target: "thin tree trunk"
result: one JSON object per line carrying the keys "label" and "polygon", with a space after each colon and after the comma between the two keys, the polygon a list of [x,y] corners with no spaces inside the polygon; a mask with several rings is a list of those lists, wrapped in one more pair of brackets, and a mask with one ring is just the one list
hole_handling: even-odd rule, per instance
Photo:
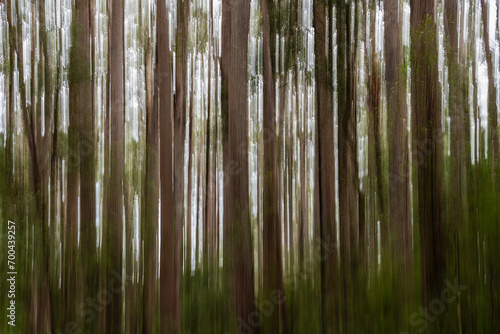
{"label": "thin tree trunk", "polygon": [[142,216],[144,221],[141,233],[143,240],[145,266],[144,267],[143,308],[143,332],[147,334],[155,332],[156,301],[157,263],[158,248],[157,243],[158,213],[159,196],[158,185],[158,170],[159,166],[158,161],[158,109],[154,99],[158,97],[157,92],[157,84],[153,80],[153,60],[152,51],[153,47],[150,40],[149,33],[147,31],[146,44],[144,52],[145,66],[146,108],[146,144],[144,198],[141,207],[143,211]]}
{"label": "thin tree trunk", "polygon": [[[76,303],[74,299],[74,295],[77,288],[77,256],[78,214],[79,150],[79,144],[78,140],[79,134],[79,89],[84,80],[80,71],[83,70],[79,65],[80,63],[78,58],[81,53],[82,46],[79,39],[71,48],[70,53],[69,96],[69,115],[68,138],[68,149],[67,172],[66,180],[67,184],[67,192],[66,209],[67,215],[65,232],[66,252],[64,268],[65,271],[63,281],[65,282],[63,290],[63,324],[71,322],[81,323],[76,317]],[[79,11],[80,8],[75,6],[73,16],[72,31],[76,33],[84,10]],[[78,33],[76,36],[80,37]]]}
{"label": "thin tree trunk", "polygon": [[[276,142],[275,77],[274,58],[276,47],[275,43],[276,25],[275,18],[276,12],[272,0],[261,0],[261,6],[263,22],[263,73],[264,81],[263,90],[264,94],[263,125],[263,148],[264,152],[263,171],[263,245],[263,298],[268,300],[275,290],[280,292],[280,300],[284,301],[284,295],[282,278],[283,276],[281,263],[282,259],[281,249],[281,235],[280,222],[278,214],[277,187],[278,187],[277,172]],[[263,330],[267,333],[280,333],[280,327],[284,333],[287,325],[284,312],[277,311],[265,320]]]}
{"label": "thin tree trunk", "polygon": [[[173,175],[172,166],[172,93],[171,70],[169,43],[169,25],[166,4],[162,1],[158,3],[157,32],[157,44],[159,92],[160,140],[160,168],[161,190],[161,223],[160,278],[160,299],[161,333],[180,333],[179,292],[176,285],[178,272],[176,271],[177,255],[177,233],[173,203],[174,196],[172,180]],[[176,116],[176,122],[180,120]],[[177,227],[182,226],[178,223]]]}
{"label": "thin tree trunk", "polygon": [[[95,203],[96,195],[95,147],[94,112],[92,96],[92,83],[91,62],[91,46],[90,31],[91,1],[86,0],[76,4],[77,18],[77,51],[79,55],[77,60],[81,67],[77,70],[80,77],[76,78],[78,87],[77,92],[78,96],[76,105],[79,119],[79,133],[78,152],[80,160],[80,206],[81,220],[80,225],[82,272],[84,285],[82,300],[95,297],[97,290],[97,282],[98,278],[96,270],[97,262],[96,233],[96,207]],[[83,321],[84,331],[95,331],[95,321]],[[77,182],[70,187],[77,187]]]}
{"label": "thin tree trunk", "polygon": [[181,308],[180,307],[180,288],[182,249],[182,233],[184,225],[184,164],[186,121],[186,94],[187,58],[188,52],[187,48],[188,32],[189,6],[189,0],[177,0],[177,27],[175,45],[176,49],[175,66],[175,78],[174,119],[174,197],[175,205],[174,226],[175,238],[173,241],[175,244],[175,293],[173,302],[175,309],[175,314],[177,326],[176,330],[180,331]]}
{"label": "thin tree trunk", "polygon": [[[123,206],[124,154],[125,138],[124,133],[125,122],[124,117],[125,109],[124,86],[124,1],[113,0],[111,6],[111,14],[110,18],[111,24],[110,36],[111,42],[109,58],[110,56],[110,150],[109,191],[110,195],[108,199],[106,245],[108,249],[107,268],[107,285],[111,284],[122,274],[122,256]],[[107,306],[106,319],[107,317],[106,332],[121,333],[122,315],[122,288],[123,281],[120,277],[118,284],[119,289],[115,289],[110,302]]]}
{"label": "thin tree trunk", "polygon": [[190,100],[189,109],[189,127],[188,150],[188,172],[187,211],[188,216],[186,220],[186,262],[188,278],[186,282],[186,291],[189,291],[191,272],[192,253],[191,250],[191,237],[192,233],[191,229],[192,221],[192,189],[193,167],[193,156],[194,152],[193,147],[194,113],[193,115],[194,99],[194,67],[196,52],[193,51],[191,61],[191,68],[189,102]]}

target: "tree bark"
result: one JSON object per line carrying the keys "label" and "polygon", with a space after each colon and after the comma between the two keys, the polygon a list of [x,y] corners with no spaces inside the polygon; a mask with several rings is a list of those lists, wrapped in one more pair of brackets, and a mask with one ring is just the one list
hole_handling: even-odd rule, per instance
{"label": "tree bark", "polygon": [[445,274],[445,256],[442,182],[443,178],[443,147],[441,135],[441,114],[439,98],[437,38],[435,18],[435,4],[433,0],[416,1],[412,0],[410,4],[411,12],[410,27],[411,25],[412,109],[414,119],[413,140],[413,164],[416,170],[418,202],[417,211],[420,233],[423,305],[428,305],[433,298],[439,297]]}
{"label": "tree bark", "polygon": [[[125,111],[124,88],[124,2],[119,0],[113,0],[111,7],[111,28],[110,33],[111,45],[109,57],[110,61],[110,159],[109,194],[107,215],[107,245],[108,249],[107,268],[107,286],[112,285],[116,279],[116,275],[121,276],[122,270],[122,257],[123,249],[122,242],[123,220],[123,190],[124,168],[124,152],[125,142],[124,131],[125,124],[124,115]],[[110,302],[107,307],[106,317],[107,319],[106,332],[121,332],[122,314],[122,289],[123,279],[120,278],[118,283],[119,289],[115,289]]]}
{"label": "tree bark", "polygon": [[[81,220],[80,224],[82,271],[84,282],[82,300],[95,297],[97,290],[97,284],[98,276],[96,271],[97,261],[96,234],[96,193],[95,148],[94,111],[92,97],[92,84],[91,61],[91,49],[90,30],[91,2],[87,0],[76,3],[77,19],[77,35],[76,42],[78,46],[76,50],[79,54],[75,60],[81,65],[78,72],[77,91],[78,96],[76,105],[79,119],[79,139],[77,147],[80,161],[80,204]],[[85,331],[95,331],[95,321],[83,321]],[[76,181],[70,187],[79,186]]]}
{"label": "tree bark", "polygon": [[[318,139],[317,159],[318,183],[314,186],[319,187],[319,239],[317,239],[321,244],[321,259],[326,259],[320,263],[321,277],[321,307],[322,333],[339,333],[338,300],[338,293],[337,289],[338,281],[337,238],[335,204],[335,160],[333,147],[334,143],[333,98],[333,60],[329,51],[326,46],[330,47],[332,42],[327,38],[326,14],[331,4],[326,7],[324,1],[315,2],[313,24],[315,31],[315,77],[317,86],[316,91],[316,104]],[[331,40],[331,34],[327,34]],[[330,15],[330,23],[332,18]]]}
{"label": "tree bark", "polygon": [[186,121],[186,99],[187,49],[189,9],[189,0],[177,0],[177,27],[175,45],[176,50],[175,65],[175,87],[174,110],[174,197],[175,204],[174,209],[174,232],[176,237],[173,240],[175,244],[175,286],[176,292],[174,296],[175,314],[178,330],[180,330],[180,320],[181,316],[180,299],[180,282],[182,267],[181,261],[184,220],[184,164]]}
{"label": "tree bark", "polygon": [[145,264],[144,269],[143,306],[143,332],[146,334],[155,332],[156,299],[157,265],[157,256],[158,252],[157,239],[158,215],[159,194],[158,187],[158,173],[159,167],[158,160],[158,112],[157,103],[154,103],[153,97],[157,98],[157,84],[153,80],[153,66],[152,47],[149,35],[147,31],[146,44],[144,51],[145,68],[146,104],[146,145],[144,193],[144,197],[142,205],[143,228],[141,232],[144,243],[144,260]]}
{"label": "tree bark", "polygon": [[[248,321],[250,315],[255,309],[253,266],[253,255],[250,224],[248,171],[248,127],[247,84],[247,58],[250,11],[250,1],[232,0],[225,5],[230,5],[230,28],[231,34],[229,46],[231,50],[230,58],[225,58],[222,62],[230,60],[227,75],[228,100],[227,125],[227,140],[223,143],[228,146],[225,150],[224,161],[228,163],[224,171],[225,186],[224,193],[224,224],[228,230],[232,252],[234,300],[235,311],[238,321]],[[227,18],[228,12],[223,9],[223,20]],[[237,327],[239,333],[244,333],[241,325]],[[253,332],[259,332],[258,327]]]}
{"label": "tree bark", "polygon": [[160,126],[160,168],[161,190],[161,226],[160,283],[160,301],[161,333],[180,333],[180,322],[179,291],[176,285],[178,272],[176,271],[177,255],[177,232],[173,206],[174,194],[172,180],[173,176],[172,165],[172,93],[171,62],[169,46],[169,27],[167,11],[165,2],[161,1],[158,5],[157,31],[158,81],[158,86]]}
{"label": "tree bark", "polygon": [[[264,153],[263,172],[263,285],[264,298],[268,299],[275,291],[279,291],[284,302],[284,295],[282,277],[282,268],[280,264],[282,260],[281,247],[281,235],[280,222],[278,214],[277,187],[278,187],[277,172],[276,141],[276,115],[275,78],[274,57],[276,48],[275,43],[276,24],[274,18],[276,14],[273,0],[261,0],[263,32],[263,76],[264,80],[263,91],[264,95],[263,110],[263,147]],[[265,320],[263,331],[267,333],[281,333],[280,329],[286,328],[284,314],[277,311]]]}

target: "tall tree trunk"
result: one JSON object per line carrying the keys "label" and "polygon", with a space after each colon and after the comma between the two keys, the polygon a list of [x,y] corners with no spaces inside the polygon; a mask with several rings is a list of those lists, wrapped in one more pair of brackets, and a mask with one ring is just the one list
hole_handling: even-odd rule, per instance
{"label": "tall tree trunk", "polygon": [[[247,80],[247,61],[250,9],[250,1],[230,0],[230,7],[230,24],[231,36],[229,46],[231,50],[230,59],[224,58],[222,62],[230,60],[227,76],[228,100],[228,106],[226,135],[227,139],[224,143],[226,146],[224,160],[233,166],[225,170],[224,209],[224,224],[229,230],[230,243],[232,251],[233,267],[234,302],[236,318],[243,321],[248,321],[250,315],[255,309],[253,257],[250,223],[248,171],[248,129]],[[227,20],[228,12],[223,9],[223,21]],[[244,333],[241,324],[238,328],[239,333]],[[259,332],[257,327],[254,332]]]}
{"label": "tall tree trunk", "polygon": [[158,98],[156,81],[153,81],[153,60],[152,51],[153,47],[149,35],[147,31],[146,44],[144,51],[145,69],[146,103],[146,146],[144,192],[144,197],[141,205],[143,221],[144,220],[142,232],[144,252],[143,255],[145,263],[144,270],[143,305],[143,332],[147,334],[155,332],[156,300],[157,265],[158,249],[157,243],[158,213],[159,192],[158,189],[158,170],[159,166],[158,161],[158,110],[157,105],[152,98]]}
{"label": "tall tree trunk", "polygon": [[298,240],[299,246],[299,265],[302,265],[306,255],[307,248],[309,225],[308,214],[308,180],[306,176],[307,165],[306,156],[306,152],[308,148],[307,144],[308,138],[307,109],[308,108],[307,99],[307,85],[304,81],[304,87],[306,100],[304,108],[302,108],[302,119],[300,123],[300,185],[301,193],[300,198],[301,198],[300,202],[301,206],[300,211],[300,224]]}
{"label": "tall tree trunk", "polygon": [[[468,79],[463,70],[465,64],[461,64],[463,57],[459,56],[458,4],[457,0],[450,0],[444,3],[444,25],[446,38],[445,43],[448,70],[449,96],[449,110],[451,122],[450,135],[451,168],[450,197],[451,202],[450,209],[450,229],[453,234],[453,243],[452,247],[455,267],[454,272],[459,281],[464,281],[464,274],[470,266],[463,267],[463,261],[468,259],[467,253],[463,253],[463,248],[458,245],[471,244],[461,239],[467,238],[469,231],[465,232],[464,228],[468,226],[468,211],[466,161],[466,144],[465,137],[470,127],[466,127],[466,107],[468,100],[466,93]],[[470,309],[465,298],[463,305],[461,297],[458,301],[457,310],[464,309],[467,313]],[[462,327],[460,312],[457,314],[459,333]],[[460,54],[464,52],[462,45]],[[462,21],[466,20],[462,15]]]}
{"label": "tall tree trunk", "polygon": [[174,196],[172,180],[173,176],[172,169],[172,93],[171,70],[169,43],[169,22],[165,2],[161,1],[158,5],[157,30],[158,84],[160,127],[160,168],[161,190],[161,227],[160,284],[160,301],[161,333],[180,333],[180,322],[179,291],[176,285],[178,272],[176,271],[177,255],[177,232],[173,204]]}
{"label": "tall tree trunk", "polygon": [[[288,173],[287,178],[284,182],[288,182],[288,233],[289,236],[288,241],[288,249],[289,269],[292,273],[294,266],[294,262],[295,258],[294,253],[294,239],[293,198],[294,191],[293,190],[293,162],[292,164],[293,156],[293,113],[292,106],[290,106],[290,110],[287,114],[288,125],[286,142],[287,150],[287,167]],[[290,89],[290,95],[292,95],[292,91]]]}
{"label": "tall tree trunk", "polygon": [[[263,171],[263,258],[263,299],[269,299],[275,291],[280,291],[280,304],[284,302],[284,295],[282,278],[283,276],[281,263],[282,259],[281,249],[281,232],[278,211],[277,190],[278,184],[277,180],[276,131],[275,69],[273,60],[276,48],[275,42],[276,26],[274,4],[272,0],[260,0],[263,21],[263,74],[264,80],[263,91],[264,95],[263,110],[263,148],[264,152]],[[263,330],[267,333],[275,333],[286,332],[286,322],[284,312],[278,310],[266,318]]]}
{"label": "tall tree trunk", "polygon": [[[314,186],[319,187],[319,240],[321,244],[321,259],[326,259],[320,263],[321,277],[321,305],[322,333],[339,333],[338,300],[338,269],[336,217],[335,208],[335,160],[333,147],[334,143],[333,100],[333,60],[329,51],[326,46],[330,47],[332,42],[327,40],[327,36],[331,39],[331,34],[327,34],[326,17],[327,11],[332,13],[328,8],[332,5],[325,6],[325,2],[321,1],[315,4],[313,23],[315,31],[315,77],[317,86],[316,91],[316,103],[318,139],[317,159],[318,183]],[[333,18],[330,16],[330,23]]]}
{"label": "tall tree trunk", "polygon": [[416,169],[418,201],[417,212],[420,234],[423,305],[428,305],[433,298],[439,297],[445,275],[444,228],[442,182],[443,178],[443,149],[441,135],[441,117],[438,76],[438,66],[437,37],[435,19],[435,2],[431,0],[418,1],[412,0],[410,4],[411,10],[411,28],[412,108],[414,119],[413,140],[413,163]]}
{"label": "tall tree trunk", "polygon": [[66,179],[67,185],[67,190],[65,232],[65,259],[63,280],[64,284],[63,293],[64,297],[63,310],[64,310],[63,323],[75,322],[80,325],[79,319],[76,318],[76,303],[74,299],[74,295],[77,288],[77,250],[78,242],[77,238],[78,232],[78,213],[79,151],[79,98],[78,100],[80,86],[84,85],[83,68],[79,59],[83,54],[84,45],[81,44],[83,39],[79,35],[79,25],[82,20],[83,10],[79,11],[80,8],[75,5],[73,13],[73,21],[71,29],[77,38],[77,40],[71,48],[70,53],[69,94],[69,115],[68,138],[68,152],[67,175]]}
{"label": "tall tree trunk", "polygon": [[[211,251],[209,245],[209,240],[211,240],[213,232],[212,227],[212,220],[210,203],[212,196],[212,192],[210,179],[212,178],[210,167],[210,162],[211,158],[210,153],[210,143],[211,121],[211,55],[210,57],[211,49],[211,25],[212,21],[210,17],[208,31],[209,35],[208,40],[208,71],[207,106],[207,110],[206,129],[205,134],[206,138],[205,145],[205,173],[206,177],[205,182],[206,195],[204,199],[204,216],[203,221],[204,225],[203,242],[203,263],[204,271],[208,274],[212,272],[212,260],[210,255]],[[210,6],[212,6],[212,2],[210,2]]]}
{"label": "tall tree trunk", "polygon": [[[222,6],[221,29],[222,34],[221,39],[221,110],[222,132],[223,162],[223,199],[229,198],[230,194],[229,179],[230,181],[230,169],[234,167],[230,164],[228,135],[229,129],[229,87],[230,64],[232,57],[231,36],[233,32],[231,26],[231,16],[234,14],[232,9],[234,0],[222,0]],[[231,221],[228,219],[229,209],[230,208],[224,199],[223,210],[223,266],[224,280],[223,290],[226,297],[224,313],[228,317],[233,314],[234,304],[234,298],[232,298],[233,283],[232,280],[233,276],[232,241]],[[233,327],[236,322],[231,322],[224,327],[224,331],[234,331]]]}
{"label": "tall tree trunk", "polygon": [[351,281],[352,269],[356,256],[352,251],[357,249],[358,213],[357,161],[356,123],[355,72],[355,48],[351,44],[351,38],[357,39],[357,35],[351,36],[351,5],[338,0],[337,5],[337,37],[338,49],[337,58],[338,114],[339,119],[338,132],[339,172],[339,185],[340,249],[340,255],[343,271],[342,281],[343,293],[343,327],[347,332],[352,331],[353,324],[351,299],[353,291],[353,285]]}
{"label": "tall tree trunk", "polygon": [[[106,315],[107,321],[106,332],[121,332],[122,314],[122,289],[123,281],[120,276],[122,272],[122,263],[123,199],[124,159],[125,138],[124,133],[125,122],[124,117],[125,110],[124,89],[124,1],[113,0],[110,17],[111,25],[110,35],[111,43],[109,58],[110,56],[110,158],[109,193],[107,215],[107,228],[106,243],[108,248],[107,267],[107,285],[113,285],[114,289],[111,300],[107,307]],[[114,282],[119,279],[118,285]]]}
{"label": "tall tree trunk", "polygon": [[[402,7],[398,0],[389,0],[384,3],[384,16],[385,30],[384,41],[386,66],[385,71],[387,100],[389,160],[389,213],[388,222],[391,226],[393,271],[395,276],[393,283],[402,291],[404,299],[404,305],[408,305],[410,300],[413,281],[412,231],[410,213],[410,184],[409,171],[408,126],[406,78],[406,65],[404,58],[402,40]],[[397,321],[404,322],[406,318],[400,309],[396,309]]]}
{"label": "tall tree trunk", "polygon": [[187,292],[190,285],[192,255],[191,248],[191,237],[192,233],[191,229],[192,221],[192,189],[193,167],[193,154],[195,154],[193,147],[194,116],[193,112],[194,102],[194,65],[196,56],[196,52],[193,51],[191,61],[191,68],[190,75],[191,73],[189,101],[190,101],[189,108],[189,126],[188,149],[188,172],[187,211],[188,216],[186,220],[186,254],[185,258],[187,269],[188,278],[186,282],[187,288],[186,286]]}
{"label": "tall tree trunk", "polygon": [[[78,59],[74,59],[81,65],[78,69],[77,90],[78,97],[76,105],[79,119],[79,134],[78,151],[74,154],[79,154],[80,180],[80,208],[81,218],[80,227],[82,272],[84,283],[82,300],[95,297],[97,290],[97,274],[96,270],[97,262],[96,233],[96,207],[95,203],[96,195],[95,148],[94,111],[92,97],[92,79],[91,66],[93,62],[91,58],[90,21],[91,12],[90,11],[91,1],[86,0],[76,3],[77,19],[77,37],[76,42],[78,46]],[[95,331],[95,321],[83,321],[84,331]],[[75,182],[70,187],[77,187],[79,183]]]}
{"label": "tall tree trunk", "polygon": [[177,0],[177,27],[175,45],[176,49],[175,66],[175,74],[174,125],[174,198],[175,202],[174,229],[176,238],[174,239],[175,247],[175,287],[176,291],[174,302],[177,322],[180,324],[181,311],[180,306],[180,291],[182,240],[182,232],[184,224],[184,164],[186,117],[186,84],[187,62],[188,18],[189,20],[189,0]]}
{"label": "tall tree trunk", "polygon": [[390,222],[395,240],[394,253],[402,256],[405,271],[412,268],[412,257],[411,242],[412,238],[410,214],[409,179],[409,166],[407,120],[406,84],[405,69],[401,66],[405,66],[402,42],[402,20],[400,19],[402,12],[399,0],[389,0],[384,3],[385,36],[384,40],[386,64],[385,73],[387,88],[388,113],[389,159],[389,176]]}
{"label": "tall tree trunk", "polygon": [[[376,207],[377,215],[373,217],[380,222],[383,231],[382,240],[383,253],[389,249],[388,240],[388,221],[385,215],[385,211],[386,207],[383,184],[382,167],[381,138],[380,124],[381,120],[380,103],[380,96],[381,80],[380,76],[378,55],[376,51],[376,26],[375,22],[376,18],[376,5],[374,0],[370,0],[369,4],[370,18],[370,64],[368,100],[368,106],[369,130],[368,138],[370,186],[372,193],[372,197],[376,198],[377,205]],[[401,114],[406,110],[401,109]],[[406,144],[401,141],[400,145]]]}

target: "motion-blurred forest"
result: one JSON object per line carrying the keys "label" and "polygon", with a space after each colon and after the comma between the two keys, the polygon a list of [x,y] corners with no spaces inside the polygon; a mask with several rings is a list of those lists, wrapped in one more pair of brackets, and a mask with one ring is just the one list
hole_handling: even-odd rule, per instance
{"label": "motion-blurred forest", "polygon": [[[500,157],[498,120],[500,101],[500,3],[496,0],[9,0],[0,0],[0,272],[0,333],[486,333],[500,333]],[[15,327],[9,324],[9,274],[15,268]]]}

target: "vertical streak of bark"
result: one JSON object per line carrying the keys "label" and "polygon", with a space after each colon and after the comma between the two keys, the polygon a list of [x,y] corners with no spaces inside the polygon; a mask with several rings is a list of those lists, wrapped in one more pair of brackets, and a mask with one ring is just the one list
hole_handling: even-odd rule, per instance
{"label": "vertical streak of bark", "polygon": [[442,188],[443,172],[443,145],[441,135],[441,113],[439,93],[438,70],[437,36],[435,18],[435,4],[433,0],[415,1],[410,1],[411,15],[410,21],[411,33],[412,101],[412,109],[415,127],[413,131],[413,163],[416,169],[418,201],[417,210],[420,233],[422,277],[422,288],[423,304],[428,305],[431,300],[439,296],[445,274],[443,198]]}
{"label": "vertical streak of bark", "polygon": [[[333,61],[330,50],[332,42],[327,40],[327,35],[330,41],[332,37],[331,30],[333,25],[329,24],[327,34],[326,13],[332,14],[332,2],[320,1],[315,3],[314,11],[313,26],[315,30],[315,48],[316,60],[315,64],[316,96],[318,159],[317,157],[318,182],[315,186],[319,188],[319,233],[321,245],[321,259],[326,259],[320,263],[321,270],[321,309],[322,333],[339,333],[338,300],[338,270],[335,202],[335,160],[333,147],[334,143],[333,97]],[[331,15],[329,22],[333,19]]]}
{"label": "vertical streak of bark", "polygon": [[[280,264],[282,260],[281,251],[281,235],[280,222],[278,214],[277,187],[278,189],[276,146],[276,124],[275,69],[273,65],[273,61],[276,48],[275,42],[276,26],[275,19],[276,11],[272,0],[260,0],[263,22],[263,74],[264,80],[263,91],[264,95],[263,114],[263,148],[264,152],[263,171],[263,275],[263,284],[264,298],[268,298],[277,291],[280,292],[280,298],[284,299],[282,266]],[[273,313],[265,322],[263,330],[267,333],[280,333],[280,328],[286,333],[286,319],[284,309]]]}
{"label": "vertical streak of bark", "polygon": [[160,168],[161,190],[161,223],[160,278],[160,301],[161,333],[180,333],[180,318],[178,302],[179,298],[179,291],[176,287],[176,273],[177,249],[176,245],[177,233],[173,204],[174,198],[172,160],[172,93],[171,70],[171,60],[169,46],[169,28],[168,15],[165,2],[159,1],[158,6],[157,29],[158,85],[160,128]]}
{"label": "vertical streak of bark", "polygon": [[144,196],[142,207],[142,215],[144,222],[142,231],[145,264],[144,269],[143,306],[143,332],[147,334],[155,332],[156,298],[157,259],[158,249],[157,242],[159,191],[158,190],[158,160],[158,112],[157,103],[154,102],[154,97],[157,98],[157,86],[153,79],[153,64],[152,51],[153,47],[150,40],[149,32],[146,32],[147,36],[145,38],[146,44],[144,49],[145,73],[146,99],[146,144]]}
{"label": "vertical streak of bark", "polygon": [[[250,1],[231,0],[230,5],[231,18],[230,23],[231,35],[230,44],[231,54],[228,75],[228,100],[229,104],[227,123],[227,154],[223,157],[234,167],[230,170],[225,168],[225,199],[224,203],[225,209],[224,219],[229,229],[229,236],[232,240],[234,305],[237,319],[248,321],[250,315],[255,309],[253,266],[253,255],[250,224],[248,170],[248,148],[247,61],[250,9]],[[243,334],[243,328],[239,327],[238,331]],[[259,332],[257,327],[254,332]]]}
{"label": "vertical streak of bark", "polygon": [[[81,221],[80,226],[82,271],[84,284],[83,289],[83,300],[94,297],[97,292],[97,277],[95,269],[97,264],[96,232],[95,217],[96,213],[95,198],[96,194],[95,185],[96,174],[95,169],[95,141],[94,118],[94,108],[92,98],[92,81],[91,64],[93,60],[91,56],[90,22],[91,16],[90,7],[92,2],[87,0],[76,3],[77,19],[76,41],[78,46],[76,60],[81,64],[81,68],[78,72],[77,105],[79,133],[78,151],[74,154],[79,154],[80,192],[80,203]],[[84,322],[84,330],[89,331],[95,331],[95,322]]]}
{"label": "vertical streak of bark", "polygon": [[124,151],[125,142],[124,131],[125,123],[124,116],[125,110],[124,87],[124,2],[119,0],[113,0],[111,6],[111,26],[110,35],[111,43],[109,56],[110,60],[110,161],[109,192],[107,216],[107,245],[108,249],[107,268],[107,285],[113,285],[117,279],[119,288],[114,285],[116,292],[112,294],[111,302],[107,305],[106,321],[106,332],[120,332],[122,321],[122,293],[121,289],[123,282],[120,276],[122,272],[122,259],[123,205]]}

